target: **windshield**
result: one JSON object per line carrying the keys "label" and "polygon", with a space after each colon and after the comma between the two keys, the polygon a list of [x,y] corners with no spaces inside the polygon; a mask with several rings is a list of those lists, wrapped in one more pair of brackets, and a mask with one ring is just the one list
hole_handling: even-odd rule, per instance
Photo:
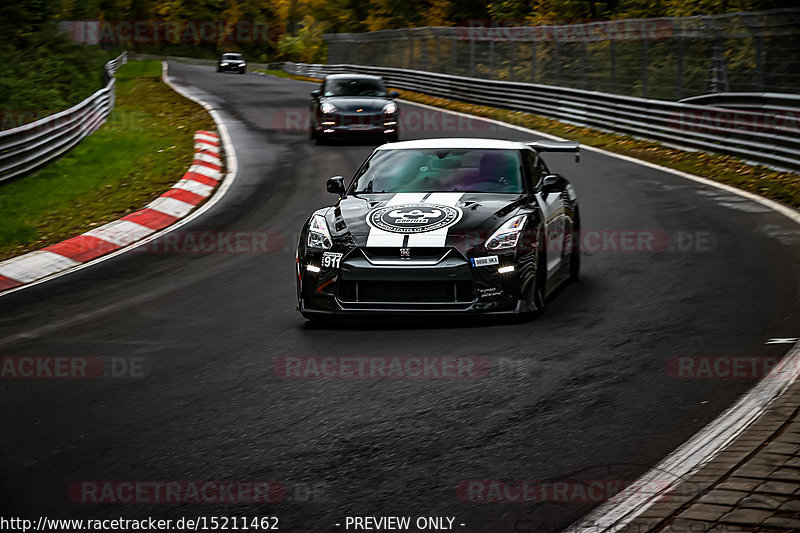
{"label": "windshield", "polygon": [[523,193],[523,187],[520,153],[515,149],[458,149],[400,149],[379,151],[365,164],[356,180],[353,193],[445,192],[450,191],[501,193]]}
{"label": "windshield", "polygon": [[382,81],[377,79],[349,78],[339,79],[326,80],[325,87],[324,96],[386,96],[386,92],[385,87]]}
{"label": "windshield", "polygon": [[238,54],[224,54],[221,59],[228,60],[241,60],[242,56]]}

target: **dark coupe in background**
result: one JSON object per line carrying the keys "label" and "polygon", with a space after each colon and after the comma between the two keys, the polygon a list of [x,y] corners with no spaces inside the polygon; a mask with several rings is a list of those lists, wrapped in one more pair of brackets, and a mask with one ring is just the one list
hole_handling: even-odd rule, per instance
{"label": "dark coupe in background", "polygon": [[326,76],[319,89],[312,91],[310,106],[310,137],[319,143],[325,140],[357,136],[373,136],[389,142],[397,141],[399,137],[399,107],[393,100],[399,95],[396,91],[388,92],[381,77],[375,76],[344,74]]}
{"label": "dark coupe in background", "polygon": [[328,190],[341,196],[336,204],[316,211],[304,225],[299,239],[296,262],[298,309],[309,320],[330,314],[450,312],[461,313],[530,313],[544,310],[547,295],[566,280],[578,278],[580,257],[578,252],[579,210],[575,191],[564,177],[550,173],[540,154],[548,151],[579,152],[578,143],[537,141],[529,144],[501,140],[457,138],[417,140],[380,145],[362,165],[347,188],[340,176],[328,180]]}
{"label": "dark coupe in background", "polygon": [[224,53],[221,57],[217,65],[217,72],[235,71],[243,75],[246,71],[246,63],[242,55],[238,53]]}

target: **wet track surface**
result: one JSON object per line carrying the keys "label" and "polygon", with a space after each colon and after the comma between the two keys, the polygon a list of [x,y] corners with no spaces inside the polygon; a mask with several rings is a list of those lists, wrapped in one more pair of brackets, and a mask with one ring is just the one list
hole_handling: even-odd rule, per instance
{"label": "wet track surface", "polygon": [[[239,161],[239,173],[230,191],[212,210],[180,230],[196,232],[269,232],[282,238],[285,246],[271,254],[221,249],[216,253],[129,253],[53,281],[0,298],[0,356],[84,356],[142,358],[148,369],[145,379],[49,380],[1,380],[0,498],[3,515],[69,517],[279,516],[282,531],[335,531],[346,515],[456,516],[456,531],[557,531],[581,517],[599,502],[479,503],[461,501],[455,489],[464,480],[634,480],[719,414],[755,382],[751,379],[676,379],[666,371],[674,356],[778,356],[788,345],[764,346],[769,337],[796,337],[800,328],[800,233],[790,220],[755,203],[663,172],[586,151],[577,167],[569,155],[550,154],[551,167],[570,178],[580,198],[583,231],[664,232],[673,248],[651,254],[598,249],[583,255],[582,282],[564,287],[539,319],[528,323],[427,320],[423,323],[385,321],[310,328],[295,310],[294,241],[309,212],[334,201],[323,185],[330,175],[350,176],[373,147],[368,145],[317,146],[295,127],[295,113],[304,113],[312,84],[255,75],[221,75],[208,68],[170,64],[171,79],[219,110],[229,128]],[[275,480],[289,489],[283,503],[258,505],[212,504],[92,504],[71,502],[68,487],[80,480]],[[475,379],[283,379],[273,371],[273,360],[290,356],[475,356],[489,359],[492,371]],[[402,137],[485,136],[524,140],[528,134],[479,122],[446,120],[437,112],[402,103],[408,126]]]}

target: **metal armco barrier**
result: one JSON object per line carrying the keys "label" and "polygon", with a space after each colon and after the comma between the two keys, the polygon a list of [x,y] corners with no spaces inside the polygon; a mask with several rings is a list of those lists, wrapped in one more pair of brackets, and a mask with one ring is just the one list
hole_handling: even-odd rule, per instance
{"label": "metal armco barrier", "polygon": [[649,99],[547,85],[471,78],[422,71],[346,64],[332,65],[287,63],[282,68],[292,74],[317,78],[336,73],[357,73],[383,76],[388,86],[475,104],[531,113],[556,119],[563,122],[650,139],[679,147],[736,156],[747,161],[761,163],[779,169],[800,170],[800,103],[797,96],[771,93],[757,94],[748,93],[746,98],[726,93],[693,98],[694,103]]}
{"label": "metal armco barrier", "polygon": [[108,80],[106,86],[73,107],[28,124],[7,130],[0,131],[0,182],[22,176],[35,170],[69,150],[104,123],[113,108],[115,100],[115,82],[114,75],[119,67],[127,62],[127,57],[124,53],[115,59],[106,63],[105,68]]}

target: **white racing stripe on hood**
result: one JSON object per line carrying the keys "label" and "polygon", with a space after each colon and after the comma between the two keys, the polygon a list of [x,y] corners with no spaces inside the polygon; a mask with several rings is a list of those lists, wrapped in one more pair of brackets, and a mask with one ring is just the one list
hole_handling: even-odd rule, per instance
{"label": "white racing stripe on hood", "polygon": [[[397,233],[388,232],[377,228],[371,227],[367,240],[367,247],[402,247],[405,235]],[[386,203],[385,206],[397,205],[411,203],[419,203],[428,193],[398,193]]]}
{"label": "white racing stripe on hood", "polygon": [[[428,232],[409,235],[408,247],[444,247],[446,242],[448,232],[451,226]],[[439,192],[432,193],[427,197],[423,203],[429,203],[455,207],[463,196],[464,192]]]}

